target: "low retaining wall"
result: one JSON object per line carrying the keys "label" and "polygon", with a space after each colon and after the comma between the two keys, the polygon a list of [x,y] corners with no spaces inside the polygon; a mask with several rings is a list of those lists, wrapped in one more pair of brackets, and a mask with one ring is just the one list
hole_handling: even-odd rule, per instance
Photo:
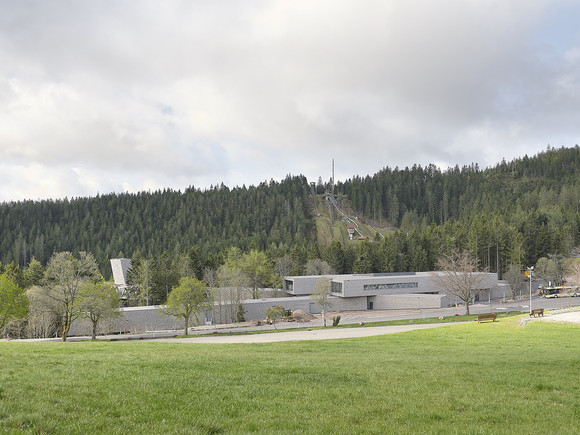
{"label": "low retaining wall", "polygon": [[397,295],[382,295],[369,298],[369,302],[373,302],[373,310],[416,309],[432,309],[446,307],[447,303],[445,295],[406,294],[401,294]]}
{"label": "low retaining wall", "polygon": [[[419,309],[444,308],[452,302],[444,295],[420,294],[399,294],[395,295],[382,295],[345,298],[330,296],[331,311],[364,311],[369,309],[378,310]],[[159,306],[121,308],[119,317],[103,321],[99,326],[99,334],[122,333],[142,333],[150,331],[175,330],[184,329],[183,320],[163,314]],[[309,296],[286,297],[254,299],[247,299],[243,302],[244,320],[248,321],[265,319],[267,308],[280,305],[285,309],[294,311],[301,310],[311,314],[319,314],[321,310]],[[227,304],[215,305],[212,313],[208,313],[208,318],[212,320],[212,324],[225,324],[232,323],[232,319],[237,311],[237,307]],[[70,335],[91,335],[92,325],[87,320],[76,320],[71,327]],[[481,299],[490,297],[494,299],[505,290],[501,288],[485,294]],[[193,319],[190,322],[193,327],[197,322]],[[200,323],[204,324],[206,319],[201,319]]]}
{"label": "low retaining wall", "polygon": [[[135,307],[121,308],[119,317],[102,321],[99,325],[99,334],[124,333],[142,333],[150,331],[173,330],[179,330],[184,328],[183,320],[163,314],[160,306],[147,306],[143,307]],[[283,297],[281,298],[267,298],[254,300],[250,299],[243,302],[244,316],[245,321],[265,320],[267,308],[279,305],[292,311],[301,310],[311,314],[317,314],[321,312],[320,307],[309,297]],[[367,310],[367,298],[346,298],[329,297],[332,311],[361,310]],[[214,324],[225,324],[232,323],[232,315],[236,316],[236,308],[225,304],[215,305],[212,313],[208,313]],[[91,323],[82,319],[78,319],[71,325],[70,336],[90,335],[92,331]],[[193,327],[196,323],[193,319],[190,322]],[[201,324],[205,323],[205,319],[201,319]]]}

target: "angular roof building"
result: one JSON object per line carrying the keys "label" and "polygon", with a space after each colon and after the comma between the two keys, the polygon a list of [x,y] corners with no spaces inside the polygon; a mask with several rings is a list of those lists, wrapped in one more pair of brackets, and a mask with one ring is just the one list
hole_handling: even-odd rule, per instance
{"label": "angular roof building", "polygon": [[131,260],[124,258],[117,259],[110,259],[113,275],[114,283],[118,290],[121,295],[124,293],[127,287],[127,274],[131,267]]}

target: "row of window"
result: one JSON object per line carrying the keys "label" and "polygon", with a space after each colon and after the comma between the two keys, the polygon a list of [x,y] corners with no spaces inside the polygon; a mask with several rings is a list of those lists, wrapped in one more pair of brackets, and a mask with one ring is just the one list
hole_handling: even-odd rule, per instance
{"label": "row of window", "polygon": [[393,289],[414,288],[418,288],[418,282],[407,282],[405,283],[392,283],[374,284],[370,284],[364,285],[364,290],[382,290]]}
{"label": "row of window", "polygon": [[[418,282],[406,282],[404,283],[393,283],[371,284],[367,284],[363,287],[365,291],[378,290],[398,289],[411,288],[418,288]],[[343,293],[343,282],[331,282],[331,293]],[[293,281],[289,280],[284,280],[284,290],[291,292],[293,291]]]}

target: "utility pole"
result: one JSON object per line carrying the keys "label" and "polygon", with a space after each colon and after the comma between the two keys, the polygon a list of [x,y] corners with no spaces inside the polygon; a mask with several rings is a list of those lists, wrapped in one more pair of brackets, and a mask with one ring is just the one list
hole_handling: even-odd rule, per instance
{"label": "utility pole", "polygon": [[527,268],[529,276],[529,301],[530,315],[532,312],[532,283],[533,271],[534,267],[532,266]]}

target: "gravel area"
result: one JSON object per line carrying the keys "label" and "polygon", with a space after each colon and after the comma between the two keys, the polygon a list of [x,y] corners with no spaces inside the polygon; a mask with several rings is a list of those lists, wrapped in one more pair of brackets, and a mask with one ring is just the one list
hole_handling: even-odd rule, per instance
{"label": "gravel area", "polygon": [[547,315],[539,319],[539,320],[554,322],[576,323],[580,323],[580,311],[571,311],[569,312],[565,312]]}
{"label": "gravel area", "polygon": [[230,335],[226,333],[220,333],[210,336],[206,336],[186,338],[178,338],[156,339],[157,342],[209,343],[263,343],[289,341],[316,340],[323,340],[364,337],[395,333],[420,329],[425,329],[449,325],[453,323],[439,323],[437,324],[401,325],[393,326],[372,327],[350,328],[334,328],[279,332],[263,334],[239,335]]}

